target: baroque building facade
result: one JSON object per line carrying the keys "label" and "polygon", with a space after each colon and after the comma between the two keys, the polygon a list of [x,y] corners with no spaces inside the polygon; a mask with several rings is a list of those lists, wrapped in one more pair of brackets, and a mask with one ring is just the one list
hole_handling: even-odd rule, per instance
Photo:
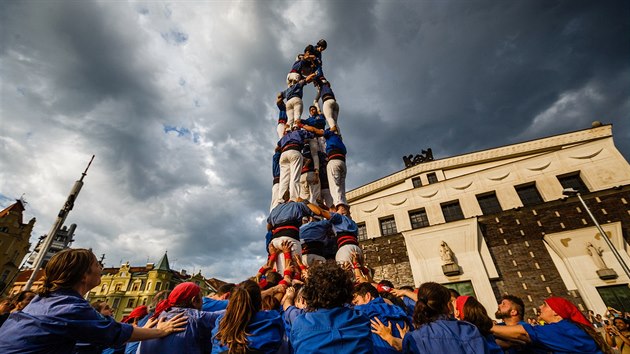
{"label": "baroque building facade", "polygon": [[359,226],[359,237],[368,265],[375,270],[375,279],[389,279],[397,285],[418,285],[427,281],[434,281],[474,296],[493,314],[501,294],[513,294],[523,298],[530,316],[546,297],[553,295],[568,297],[582,308],[604,313],[607,306],[630,312],[630,280],[594,225],[578,198],[563,195],[563,188],[577,189],[626,264],[630,264],[628,245],[630,234],[630,166],[614,145],[611,125],[594,124],[592,128],[461,155],[422,162],[348,192],[353,218]]}
{"label": "baroque building facade", "polygon": [[0,211],[0,295],[7,293],[7,290],[11,288],[13,282],[19,271],[20,263],[28,252],[30,245],[29,241],[36,219],[32,218],[27,224],[23,223],[24,203],[18,199],[15,203]]}

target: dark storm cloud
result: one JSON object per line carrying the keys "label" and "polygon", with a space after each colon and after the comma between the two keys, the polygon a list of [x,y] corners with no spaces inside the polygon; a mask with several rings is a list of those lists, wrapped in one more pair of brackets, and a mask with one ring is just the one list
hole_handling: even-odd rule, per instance
{"label": "dark storm cloud", "polygon": [[[46,230],[77,172],[62,171],[74,165],[84,166],[83,155],[95,153],[98,157],[70,221],[79,224],[76,246],[93,247],[97,253],[108,253],[106,264],[114,266],[121,258],[132,262],[157,261],[166,249],[179,268],[204,269],[204,276],[241,280],[255,271],[264,257],[265,221],[271,194],[271,156],[277,139],[275,95],[286,87],[285,77],[297,53],[324,37],[330,45],[323,55],[324,69],[341,107],[339,122],[348,150],[348,190],[404,168],[401,157],[431,146],[438,158],[589,127],[592,120],[614,123],[615,141],[625,155],[630,155],[629,51],[628,42],[630,5],[623,1],[531,1],[523,2],[469,1],[350,1],[139,4],[58,1],[54,2],[1,2],[2,27],[2,127],[0,131],[1,159],[23,183],[1,182],[0,193],[13,199],[26,190],[33,195],[39,230]],[[303,99],[308,108],[315,92],[308,86]],[[42,189],[54,190],[59,197],[53,200]],[[52,176],[47,174],[52,162],[58,165]],[[16,123],[4,125],[8,117]]]}

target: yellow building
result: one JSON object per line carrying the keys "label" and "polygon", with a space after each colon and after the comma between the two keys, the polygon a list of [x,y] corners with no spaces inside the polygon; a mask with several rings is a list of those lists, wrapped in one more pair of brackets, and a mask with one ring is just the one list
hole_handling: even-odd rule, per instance
{"label": "yellow building", "polygon": [[29,241],[36,218],[32,218],[27,225],[23,223],[23,217],[24,205],[21,200],[17,200],[16,202],[0,212],[0,295],[4,294],[11,286],[20,266],[20,263],[28,252],[30,245]]}
{"label": "yellow building", "polygon": [[101,284],[90,291],[87,297],[90,302],[100,300],[105,301],[114,308],[114,316],[116,320],[120,320],[138,306],[150,304],[154,295],[163,290],[171,290],[178,284],[185,282],[193,282],[200,286],[204,295],[216,291],[199,272],[193,275],[189,275],[184,271],[179,272],[171,269],[166,252],[157,265],[150,263],[143,267],[131,267],[129,263],[123,264],[118,268],[107,268],[103,270]]}

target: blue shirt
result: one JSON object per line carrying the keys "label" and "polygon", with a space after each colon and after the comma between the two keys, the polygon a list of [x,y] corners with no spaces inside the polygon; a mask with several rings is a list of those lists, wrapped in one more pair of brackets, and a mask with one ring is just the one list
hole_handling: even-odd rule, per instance
{"label": "blue shirt", "polygon": [[503,354],[505,353],[503,349],[497,344],[495,337],[491,334],[489,334],[484,338],[486,342],[489,354]]}
{"label": "blue shirt", "polygon": [[77,341],[88,343],[101,344],[105,346],[119,346],[125,343],[130,337],[133,331],[133,326],[124,324],[103,317],[79,294],[73,290],[61,290],[52,293],[47,297],[36,296],[24,310],[12,313],[0,329],[0,353],[7,354],[17,353],[24,354],[46,353],[51,354],[72,353]]}
{"label": "blue shirt", "polygon": [[600,354],[601,352],[598,348],[594,340],[584,331],[574,324],[567,320],[562,320],[555,323],[547,324],[543,326],[534,326],[524,323],[522,325],[532,341],[528,348],[537,349],[542,349],[547,352],[550,351],[554,353],[587,353]]}
{"label": "blue shirt", "polygon": [[414,311],[415,309],[416,301],[406,296],[403,296],[402,299],[406,307],[406,311],[409,316],[413,316]]}
{"label": "blue shirt", "polygon": [[278,143],[278,144],[282,149],[286,146],[291,144],[298,145],[300,151],[303,144],[304,144],[304,140],[313,138],[314,136],[313,134],[307,131],[303,130],[295,130],[288,132],[282,137]]}
{"label": "blue shirt", "polygon": [[139,354],[150,354],[185,353],[189,354],[206,353],[210,353],[211,347],[211,336],[216,320],[222,312],[205,312],[190,308],[184,308],[174,307],[160,314],[159,318],[165,318],[169,319],[182,312],[188,319],[185,331],[173,333],[161,338],[143,341],[140,347]]}
{"label": "blue shirt", "polygon": [[326,141],[326,153],[330,155],[330,152],[334,150],[339,151],[345,155],[347,154],[346,148],[340,136],[326,128],[323,135]]}
{"label": "blue shirt", "polygon": [[356,235],[358,234],[358,226],[353,220],[346,216],[338,213],[331,212],[330,215],[331,215],[330,222],[335,233],[335,234],[346,233],[344,234],[350,233]]}
{"label": "blue shirt", "polygon": [[445,318],[423,325],[419,328],[406,334],[403,340],[403,353],[413,353],[417,354],[426,353],[444,353],[455,354],[460,353],[473,354],[488,353],[487,346],[485,339],[474,325],[468,322]]}
{"label": "blue shirt", "polygon": [[226,309],[229,301],[227,300],[220,300],[212,299],[207,297],[203,297],[203,302],[201,310],[204,311],[208,312],[212,312],[224,310]]}
{"label": "blue shirt", "polygon": [[319,221],[315,221],[304,224],[300,227],[300,238],[306,242],[320,241],[322,242],[326,241],[327,237],[327,233],[331,226],[330,221],[326,220]]}
{"label": "blue shirt", "polygon": [[[287,122],[288,118],[286,111],[286,107],[285,107],[284,103],[282,103],[282,107],[279,111],[278,120],[278,124],[282,124]],[[280,104],[279,107],[280,109]]]}
{"label": "blue shirt", "polygon": [[333,92],[329,84],[324,84],[322,85],[321,86],[321,96],[324,102],[325,101],[329,99],[335,99],[334,93]]}
{"label": "blue shirt", "polygon": [[303,80],[300,80],[295,84],[287,88],[286,90],[282,92],[282,97],[286,99],[287,101],[294,97],[298,97],[301,99],[303,96],[303,86],[307,83]]}
{"label": "blue shirt", "polygon": [[267,220],[268,223],[274,227],[278,225],[283,225],[289,223],[301,223],[302,216],[311,216],[312,212],[305,203],[289,201],[282,203],[278,204],[271,212]]}
{"label": "blue shirt", "polygon": [[279,178],[280,176],[280,166],[279,162],[281,153],[282,152],[278,151],[276,152],[275,152],[272,158],[272,174],[274,178]]}
{"label": "blue shirt", "polygon": [[[378,297],[366,304],[354,306],[354,308],[367,316],[371,319],[377,317],[381,322],[387,326],[389,321],[391,323],[392,333],[395,337],[400,337],[400,334],[396,325],[398,325],[402,328],[405,326],[410,329],[412,328],[409,318],[405,312],[398,306],[386,304],[383,298]],[[377,333],[371,333],[371,338],[374,345],[374,353],[385,354],[394,354],[399,352],[381,338]]]}
{"label": "blue shirt", "polygon": [[326,121],[323,115],[319,114],[314,115],[316,116],[310,116],[306,119],[301,120],[302,124],[303,124],[314,127],[318,129],[325,129]]}
{"label": "blue shirt", "polygon": [[[275,353],[281,346],[284,333],[284,329],[282,317],[278,311],[273,310],[269,311],[259,311],[253,316],[246,328],[249,349],[254,349],[269,354]],[[223,313],[216,321],[215,327],[212,333],[212,341],[213,345],[212,352],[217,354],[228,350],[228,347],[220,345],[220,343],[215,337],[218,331],[219,324],[223,316]]]}
{"label": "blue shirt", "polygon": [[320,309],[300,315],[293,321],[290,336],[291,343],[296,354],[316,354],[321,353],[348,354],[373,353],[373,346],[370,336],[371,332],[369,318],[358,311],[347,307],[340,307],[331,309]]}

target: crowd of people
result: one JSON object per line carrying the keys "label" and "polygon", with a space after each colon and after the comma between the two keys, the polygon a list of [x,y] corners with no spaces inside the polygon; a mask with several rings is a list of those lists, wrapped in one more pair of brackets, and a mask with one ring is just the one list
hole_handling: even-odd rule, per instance
{"label": "crowd of people", "polygon": [[[567,298],[550,297],[540,305],[538,320],[525,319],[525,305],[517,295],[503,295],[492,320],[487,310],[475,297],[462,295],[435,282],[422,283],[418,288],[407,286],[397,288],[388,279],[374,280],[372,271],[366,267],[357,239],[358,227],[351,217],[345,194],[346,151],[337,121],[339,109],[329,81],[323,76],[322,53],[328,45],[324,39],[309,46],[297,58],[287,76],[287,89],[278,95],[279,120],[276,128],[279,139],[272,163],[274,179],[266,239],[267,259],[255,275],[237,284],[226,284],[209,296],[204,296],[199,286],[190,282],[181,283],[171,290],[159,292],[148,306],[139,306],[119,322],[113,319],[110,305],[100,300],[91,304],[82,296],[100,283],[102,268],[92,251],[84,249],[68,249],[55,254],[45,267],[43,285],[37,292],[19,293],[10,304],[0,301],[0,353],[115,353],[119,354],[204,353],[446,353],[597,353],[630,352],[628,319],[616,314],[609,324],[597,324],[597,315],[584,316]],[[303,87],[312,82],[318,92],[306,120],[301,118]]]}
{"label": "crowd of people", "polygon": [[[617,313],[604,329],[604,334],[598,333],[593,323],[568,300],[560,297],[548,297],[539,308],[539,319],[543,324],[530,324],[524,320],[525,306],[521,299],[513,295],[503,295],[494,314],[499,323],[489,317],[488,312],[475,297],[463,295],[434,282],[423,283],[418,288],[408,287],[395,288],[388,280],[375,281],[360,269],[330,260],[316,262],[311,266],[305,266],[299,257],[291,257],[291,246],[285,241],[279,249],[270,247],[269,260],[256,275],[238,284],[226,284],[210,296],[203,296],[200,287],[190,282],[181,283],[172,290],[159,292],[148,306],[139,306],[119,322],[111,318],[111,307],[103,301],[88,303],[82,296],[100,283],[101,267],[91,250],[69,249],[56,254],[46,266],[43,286],[27,304],[11,313],[0,328],[0,353],[11,353],[320,353],[614,353],[627,353],[630,346],[628,319]],[[281,258],[286,267],[282,275],[273,268],[274,258]]]}

